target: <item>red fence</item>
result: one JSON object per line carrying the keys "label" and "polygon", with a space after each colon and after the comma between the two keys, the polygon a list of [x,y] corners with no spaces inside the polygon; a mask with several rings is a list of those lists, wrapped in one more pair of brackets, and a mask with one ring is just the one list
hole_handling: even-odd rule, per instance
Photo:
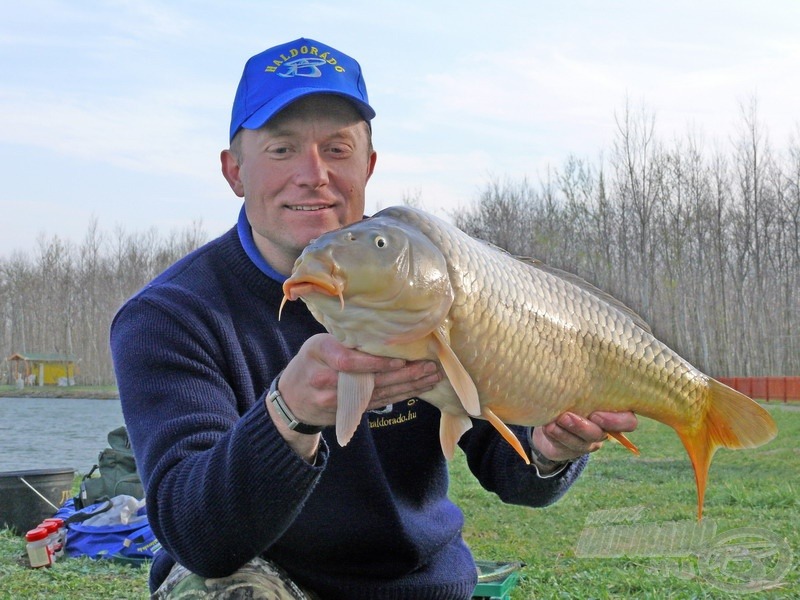
{"label": "red fence", "polygon": [[757,400],[777,400],[785,402],[790,401],[800,401],[800,377],[774,377],[722,377],[716,378],[721,382]]}

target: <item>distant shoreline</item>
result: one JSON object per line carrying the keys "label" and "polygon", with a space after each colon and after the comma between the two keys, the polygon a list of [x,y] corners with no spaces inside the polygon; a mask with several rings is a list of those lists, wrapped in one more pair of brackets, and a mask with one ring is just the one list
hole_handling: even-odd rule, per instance
{"label": "distant shoreline", "polygon": [[0,398],[52,398],[83,399],[119,399],[119,394],[116,386],[27,386],[19,390],[14,386],[0,386]]}

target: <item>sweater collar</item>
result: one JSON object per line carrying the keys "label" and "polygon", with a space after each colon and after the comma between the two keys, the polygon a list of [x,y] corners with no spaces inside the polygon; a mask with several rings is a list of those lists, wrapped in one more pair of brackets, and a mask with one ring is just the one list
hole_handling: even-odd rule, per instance
{"label": "sweater collar", "polygon": [[282,285],[287,277],[276,271],[266,260],[261,254],[256,245],[253,237],[252,230],[246,215],[244,204],[240,211],[237,226],[237,232],[243,248],[251,261],[261,272]]}
{"label": "sweater collar", "polygon": [[[262,255],[256,246],[252,233],[252,229],[247,218],[244,204],[243,204],[238,217],[237,226],[237,232],[243,248],[251,261],[259,270],[270,278],[282,285],[288,277],[283,275],[275,270],[266,260]],[[367,219],[366,214],[362,218]]]}

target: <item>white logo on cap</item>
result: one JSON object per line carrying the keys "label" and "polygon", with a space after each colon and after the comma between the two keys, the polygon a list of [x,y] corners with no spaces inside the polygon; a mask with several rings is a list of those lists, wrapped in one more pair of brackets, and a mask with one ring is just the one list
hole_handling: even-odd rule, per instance
{"label": "white logo on cap", "polygon": [[288,70],[278,73],[279,76],[288,78],[291,77],[306,77],[317,78],[323,75],[318,65],[326,64],[327,60],[320,58],[300,58],[286,62],[282,65]]}

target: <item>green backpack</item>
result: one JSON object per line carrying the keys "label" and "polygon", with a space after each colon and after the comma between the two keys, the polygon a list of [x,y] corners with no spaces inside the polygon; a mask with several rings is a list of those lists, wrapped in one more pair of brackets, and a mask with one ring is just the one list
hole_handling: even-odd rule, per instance
{"label": "green backpack", "polygon": [[[98,458],[98,462],[81,481],[79,494],[74,498],[75,507],[78,510],[104,499],[110,499],[118,495],[129,495],[141,500],[144,496],[144,489],[137,471],[134,457],[126,428],[122,426],[109,432],[108,439],[110,447],[101,451]],[[92,475],[99,469],[99,476]]]}

